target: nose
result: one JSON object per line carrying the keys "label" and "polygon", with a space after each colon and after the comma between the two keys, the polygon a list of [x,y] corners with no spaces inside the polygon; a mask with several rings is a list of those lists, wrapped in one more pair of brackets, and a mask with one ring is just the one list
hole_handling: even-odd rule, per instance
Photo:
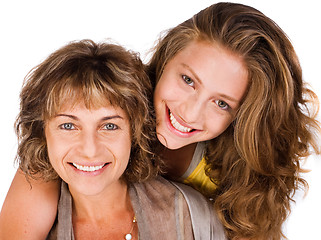
{"label": "nose", "polygon": [[96,132],[83,132],[80,137],[79,146],[79,151],[82,157],[90,159],[92,159],[96,157],[98,155],[100,146],[98,136],[94,133]]}
{"label": "nose", "polygon": [[180,116],[184,122],[185,121],[187,123],[192,124],[190,123],[195,123],[201,119],[203,114],[205,110],[205,105],[201,99],[197,97],[192,97],[188,99],[186,99],[181,103],[179,108],[180,112]]}

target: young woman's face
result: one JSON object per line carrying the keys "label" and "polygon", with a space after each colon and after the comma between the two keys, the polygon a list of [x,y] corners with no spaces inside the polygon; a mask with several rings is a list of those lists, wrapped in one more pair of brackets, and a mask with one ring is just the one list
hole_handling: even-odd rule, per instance
{"label": "young woman's face", "polygon": [[233,121],[234,117],[246,90],[248,82],[248,77],[247,72],[240,57],[233,54],[224,49],[205,42],[196,41],[191,43],[168,62],[155,89],[154,102],[156,113],[158,138],[163,145],[171,149],[177,149],[192,143],[213,139],[222,133],[229,125]]}
{"label": "young woman's face", "polygon": [[96,109],[87,109],[84,104],[76,104],[72,109],[68,106],[60,111],[51,119],[46,122],[45,133],[49,158],[53,167],[61,178],[68,183],[71,192],[75,192],[86,195],[96,195],[108,189],[113,189],[120,184],[120,178],[127,166],[130,154],[131,144],[130,128],[128,118],[124,111],[120,108],[109,105]]}

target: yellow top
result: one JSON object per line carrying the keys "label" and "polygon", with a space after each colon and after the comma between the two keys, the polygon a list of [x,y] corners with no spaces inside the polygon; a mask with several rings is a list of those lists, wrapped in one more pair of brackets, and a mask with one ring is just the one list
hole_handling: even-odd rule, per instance
{"label": "yellow top", "polygon": [[206,160],[204,154],[205,144],[203,143],[198,143],[197,147],[196,147],[192,161],[188,169],[185,174],[181,177],[182,182],[190,186],[207,196],[210,196],[214,192],[217,187],[217,184],[211,181],[209,177],[205,174]]}
{"label": "yellow top", "polygon": [[209,177],[205,174],[205,168],[206,164],[205,157],[203,157],[199,164],[197,166],[194,170],[187,178],[183,180],[183,184],[184,183],[193,187],[193,188],[206,195],[209,195],[214,192],[214,191],[217,187],[217,185],[211,181]]}

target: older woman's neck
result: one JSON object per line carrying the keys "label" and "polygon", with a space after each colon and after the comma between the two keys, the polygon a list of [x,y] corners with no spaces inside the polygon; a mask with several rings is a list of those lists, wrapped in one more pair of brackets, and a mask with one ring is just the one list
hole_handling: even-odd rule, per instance
{"label": "older woman's neck", "polygon": [[101,219],[107,220],[105,219],[112,218],[116,215],[121,214],[126,214],[126,212],[133,212],[130,199],[128,192],[127,184],[123,181],[107,188],[99,194],[93,195],[86,195],[78,192],[71,188],[70,189],[73,199],[73,219],[85,219],[90,222],[101,221]]}

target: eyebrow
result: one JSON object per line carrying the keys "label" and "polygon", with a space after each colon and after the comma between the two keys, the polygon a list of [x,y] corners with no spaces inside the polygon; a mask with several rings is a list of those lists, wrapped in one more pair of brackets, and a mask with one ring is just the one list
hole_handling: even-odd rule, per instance
{"label": "eyebrow", "polygon": [[225,94],[218,94],[219,96],[228,100],[234,102],[238,104],[240,103],[240,101],[232,97]]}
{"label": "eyebrow", "polygon": [[[69,114],[58,114],[54,117],[67,117],[77,121],[81,120],[76,116]],[[101,117],[101,121],[104,121],[112,119],[122,119],[124,118],[118,115],[113,115],[111,116],[106,116],[102,118]]]}
{"label": "eyebrow", "polygon": [[182,66],[186,68],[192,73],[194,77],[197,81],[198,83],[199,81],[199,84],[203,85],[203,83],[198,76],[190,66],[184,63],[182,63]]}
{"label": "eyebrow", "polygon": [[[188,69],[193,75],[195,79],[200,85],[204,86],[202,81],[201,80],[198,76],[190,66],[184,63],[182,63],[182,66]],[[240,101],[230,96],[226,95],[227,94],[218,93],[218,96],[226,99],[236,103],[239,104]]]}

